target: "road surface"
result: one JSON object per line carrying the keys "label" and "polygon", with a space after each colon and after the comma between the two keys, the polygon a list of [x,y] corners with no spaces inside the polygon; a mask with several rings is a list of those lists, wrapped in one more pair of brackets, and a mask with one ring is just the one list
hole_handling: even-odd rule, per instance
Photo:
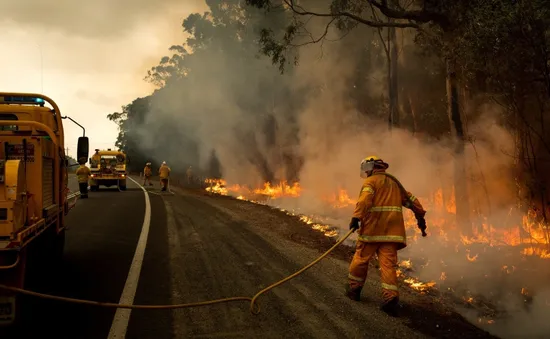
{"label": "road surface", "polygon": [[[160,195],[157,187],[150,188],[146,195],[140,186],[128,181],[128,191],[103,189],[89,194],[90,199],[80,199],[66,220],[69,226],[61,274],[52,278],[36,290],[56,295],[107,302],[119,302],[122,298],[138,304],[168,304],[201,301],[233,296],[251,296],[261,289],[301,268],[320,254],[319,250],[295,241],[311,230],[279,212],[245,202],[174,188],[173,195]],[[9,336],[15,338],[107,338],[115,332],[130,338],[337,338],[488,338],[487,334],[468,324],[455,315],[441,315],[449,311],[420,299],[412,293],[403,292],[404,318],[391,318],[379,311],[379,277],[372,273],[363,303],[351,302],[343,296],[343,286],[347,273],[347,261],[335,257],[327,259],[298,278],[261,296],[259,301],[262,311],[259,315],[251,315],[247,301],[178,310],[134,310],[128,317],[128,312],[27,297],[27,309],[31,309],[24,331]],[[76,182],[71,178],[71,189],[77,189]],[[151,216],[145,214],[148,204]]]}

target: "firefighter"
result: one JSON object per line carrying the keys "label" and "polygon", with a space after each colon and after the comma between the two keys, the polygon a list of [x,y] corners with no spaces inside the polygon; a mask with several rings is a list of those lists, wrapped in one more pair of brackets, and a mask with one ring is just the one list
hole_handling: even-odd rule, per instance
{"label": "firefighter", "polygon": [[151,181],[152,172],[151,163],[149,162],[147,162],[143,172],[144,174],[144,181],[143,186],[145,186],[148,180],[149,183],[149,187],[153,185]]}
{"label": "firefighter", "polygon": [[91,174],[91,170],[85,165],[87,159],[83,158],[79,158],[79,163],[80,165],[76,172],[77,178],[78,178],[79,188],[81,195],[82,198],[88,198],[88,181]]}
{"label": "firefighter", "polygon": [[93,154],[91,158],[92,162],[91,163],[91,167],[96,168],[97,168],[100,162],[101,158],[100,154],[99,153],[99,149],[95,149],[95,153]]}
{"label": "firefighter", "polygon": [[406,247],[406,233],[402,211],[402,206],[411,209],[414,213],[423,236],[425,236],[426,223],[424,217],[426,212],[420,203],[410,192],[406,191],[399,181],[385,170],[390,166],[377,156],[369,156],[362,161],[360,176],[365,179],[349,227],[353,230],[358,230],[358,236],[355,253],[350,265],[346,293],[351,300],[359,301],[362,289],[366,280],[369,262],[373,255],[377,254],[381,271],[381,284],[384,303],[381,306],[381,310],[392,316],[397,316],[397,311],[399,307],[399,293],[397,283],[397,252]]}
{"label": "firefighter", "polygon": [[192,165],[191,167],[190,165],[186,172],[188,184],[190,185],[192,180],[193,173],[192,169]]}
{"label": "firefighter", "polygon": [[162,189],[161,187],[161,191],[166,191],[167,189],[169,176],[171,171],[170,166],[169,168],[165,161],[163,161],[162,164],[159,169],[159,175],[161,183]]}

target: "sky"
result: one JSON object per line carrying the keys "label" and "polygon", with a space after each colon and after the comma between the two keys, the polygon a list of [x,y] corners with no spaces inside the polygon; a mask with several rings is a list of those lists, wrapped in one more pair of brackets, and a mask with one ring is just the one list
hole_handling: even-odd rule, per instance
{"label": "sky", "polygon": [[[2,52],[0,56],[0,92],[26,92],[41,93],[51,98],[59,105],[62,115],[69,116],[85,127],[90,143],[90,151],[96,148],[113,148],[118,132],[116,124],[107,119],[107,114],[117,111],[136,98],[150,94],[155,88],[143,80],[149,68],[158,64],[161,57],[169,53],[168,49],[171,45],[183,43],[185,37],[180,24],[190,13],[206,11],[205,1],[199,0],[98,0],[87,2],[68,0],[45,1],[41,0],[0,0],[0,30],[2,34]],[[77,138],[82,135],[82,129],[68,120],[64,120],[66,146],[70,156],[76,157]]]}

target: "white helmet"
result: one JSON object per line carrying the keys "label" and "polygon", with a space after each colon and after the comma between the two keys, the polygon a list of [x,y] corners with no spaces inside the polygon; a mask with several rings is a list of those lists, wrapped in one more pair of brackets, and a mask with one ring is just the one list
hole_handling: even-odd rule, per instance
{"label": "white helmet", "polygon": [[166,165],[166,161],[163,161],[162,164],[165,165]]}

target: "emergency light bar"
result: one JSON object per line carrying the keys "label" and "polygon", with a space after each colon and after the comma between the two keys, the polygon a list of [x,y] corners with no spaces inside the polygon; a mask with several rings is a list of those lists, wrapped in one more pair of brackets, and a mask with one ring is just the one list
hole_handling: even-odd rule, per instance
{"label": "emergency light bar", "polygon": [[33,104],[44,105],[45,103],[44,99],[40,98],[25,97],[11,96],[3,96],[5,97],[0,97],[0,103],[4,103],[25,104]]}

